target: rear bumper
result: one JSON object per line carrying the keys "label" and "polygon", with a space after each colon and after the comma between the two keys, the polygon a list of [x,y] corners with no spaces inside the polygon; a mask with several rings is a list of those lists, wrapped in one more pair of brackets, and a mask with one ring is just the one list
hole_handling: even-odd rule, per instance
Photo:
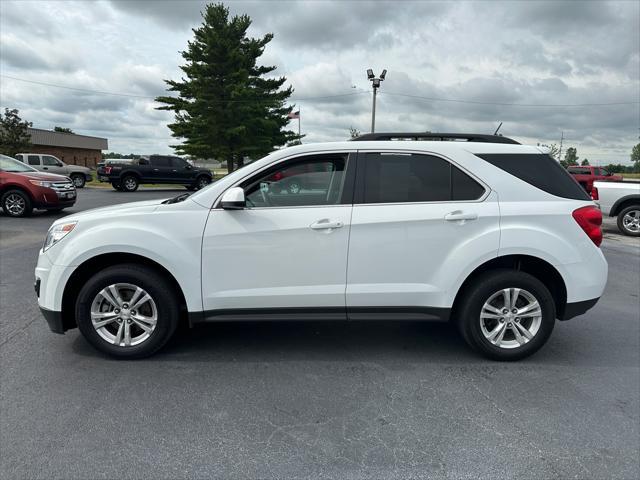
{"label": "rear bumper", "polygon": [[62,317],[62,312],[54,311],[50,310],[40,307],[41,312],[45,318],[46,321],[50,329],[53,333],[64,334],[65,330],[64,323]]}
{"label": "rear bumper", "polygon": [[599,300],[599,296],[598,298],[591,299],[577,302],[567,303],[564,310],[563,314],[559,318],[559,320],[568,320],[585,313],[593,307],[594,307]]}

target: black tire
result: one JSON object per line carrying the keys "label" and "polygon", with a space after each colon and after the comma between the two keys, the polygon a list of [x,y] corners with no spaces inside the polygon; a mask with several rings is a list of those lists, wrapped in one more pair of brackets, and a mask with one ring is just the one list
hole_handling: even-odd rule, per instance
{"label": "black tire", "polygon": [[86,182],[86,178],[84,174],[80,174],[76,173],[77,174],[72,174],[70,177],[73,182],[74,186],[77,188],[84,188]]}
{"label": "black tire", "polygon": [[20,190],[13,189],[5,192],[0,199],[0,203],[6,215],[14,217],[23,217],[30,216],[33,210],[32,202],[28,194]]}
{"label": "black tire", "polygon": [[197,188],[193,185],[188,185],[184,187],[189,191],[195,191],[196,189]]}
{"label": "black tire", "polygon": [[[631,205],[625,208],[617,215],[617,225],[619,229],[623,234],[636,237],[640,236],[640,224],[638,224],[638,220],[640,220],[640,205]],[[625,223],[625,217],[628,217],[626,224]],[[632,219],[631,223],[628,221]]]}
{"label": "black tire", "polygon": [[[86,340],[98,350],[120,359],[133,359],[142,358],[152,355],[166,344],[172,336],[178,324],[179,316],[179,302],[174,289],[166,278],[153,269],[140,265],[116,265],[100,271],[88,280],[80,291],[76,300],[75,314],[78,327]],[[153,300],[157,308],[157,322],[155,327],[148,338],[137,345],[131,346],[120,346],[110,343],[99,335],[93,326],[91,318],[91,306],[98,293],[104,288],[117,283],[125,283],[137,286],[145,290]]]}
{"label": "black tire", "polygon": [[118,182],[111,182],[111,185],[114,190],[118,191],[122,191],[122,188],[120,183]]}
{"label": "black tire", "polygon": [[127,175],[122,178],[122,182],[120,183],[122,191],[133,192],[137,190],[139,186],[139,182],[138,178],[134,175]]}
{"label": "black tire", "polygon": [[[528,273],[505,269],[490,271],[480,275],[465,289],[459,302],[454,311],[454,319],[464,339],[474,350],[491,359],[503,361],[511,361],[521,359],[531,355],[540,349],[547,341],[554,327],[556,315],[554,300],[549,291],[541,281]],[[513,287],[528,292],[539,304],[541,313],[539,326],[531,339],[522,344],[516,340],[514,332],[517,328],[516,320],[522,327],[526,327],[525,322],[529,322],[529,326],[533,325],[534,319],[513,317],[511,312],[502,317],[503,321],[487,319],[484,322],[495,322],[495,328],[499,322],[503,325],[505,342],[515,344],[515,348],[504,348],[496,345],[487,339],[482,330],[480,315],[484,305],[491,297],[504,289],[513,289]],[[485,330],[493,330],[493,327],[489,328],[485,323]],[[496,300],[501,301],[501,297]]]}
{"label": "black tire", "polygon": [[196,178],[195,189],[199,190],[206,187],[207,186],[211,183],[211,179],[207,176],[206,175],[202,175]]}

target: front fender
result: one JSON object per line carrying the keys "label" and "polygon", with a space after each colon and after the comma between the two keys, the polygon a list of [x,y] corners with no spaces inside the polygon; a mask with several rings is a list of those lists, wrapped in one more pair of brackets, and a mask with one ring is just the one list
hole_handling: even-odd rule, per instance
{"label": "front fender", "polygon": [[117,222],[107,221],[100,223],[80,219],[74,232],[44,253],[55,270],[59,272],[53,296],[49,303],[57,306],[61,304],[64,287],[75,269],[88,260],[100,255],[122,253],[142,256],[160,265],[172,274],[182,289],[189,311],[202,311],[201,280],[201,240],[208,212],[199,206],[188,208],[171,208],[177,205],[167,205],[162,212],[150,213],[142,215],[123,215]]}

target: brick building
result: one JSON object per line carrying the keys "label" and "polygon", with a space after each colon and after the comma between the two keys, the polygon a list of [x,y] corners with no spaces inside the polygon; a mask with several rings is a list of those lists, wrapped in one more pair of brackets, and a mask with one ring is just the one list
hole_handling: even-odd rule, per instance
{"label": "brick building", "polygon": [[108,150],[108,140],[104,138],[58,132],[47,130],[33,128],[29,128],[28,132],[31,138],[32,145],[29,150],[30,153],[40,153],[53,155],[68,164],[76,164],[95,168],[97,163],[101,161],[102,157],[102,150]]}

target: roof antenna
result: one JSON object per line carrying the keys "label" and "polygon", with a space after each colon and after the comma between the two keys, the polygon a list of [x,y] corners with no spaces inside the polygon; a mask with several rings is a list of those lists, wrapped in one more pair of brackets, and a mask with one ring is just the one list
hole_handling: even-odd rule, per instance
{"label": "roof antenna", "polygon": [[493,135],[498,135],[498,132],[501,127],[503,123],[504,122],[500,122],[499,126],[498,126]]}

